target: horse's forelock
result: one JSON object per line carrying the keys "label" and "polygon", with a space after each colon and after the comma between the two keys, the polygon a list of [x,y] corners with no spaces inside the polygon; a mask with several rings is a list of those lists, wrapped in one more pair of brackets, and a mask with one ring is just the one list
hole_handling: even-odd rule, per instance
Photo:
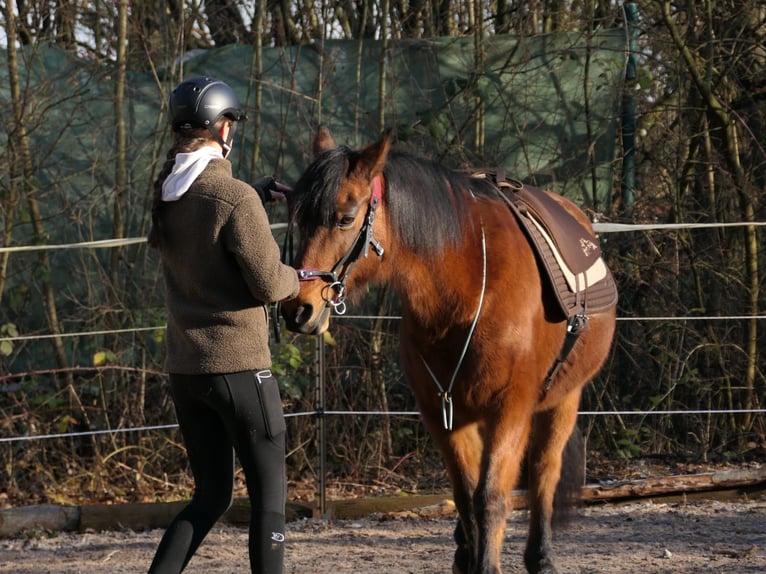
{"label": "horse's forelock", "polygon": [[315,160],[304,172],[293,190],[295,220],[301,228],[310,229],[331,224],[336,207],[336,200],[338,191],[348,169],[350,149],[344,146],[321,153]]}

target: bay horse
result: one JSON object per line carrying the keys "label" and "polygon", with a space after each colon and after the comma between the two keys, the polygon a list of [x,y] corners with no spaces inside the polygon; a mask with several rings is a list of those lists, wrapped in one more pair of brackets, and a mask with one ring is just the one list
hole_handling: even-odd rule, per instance
{"label": "bay horse", "polygon": [[[491,182],[394,148],[388,133],[369,146],[357,150],[336,143],[328,128],[321,126],[313,139],[314,158],[289,195],[290,223],[298,228],[299,240],[294,263],[302,283],[298,297],[282,303],[282,314],[289,330],[317,336],[328,329],[332,311],[344,313],[346,294],[360,294],[366,284],[388,282],[401,298],[400,359],[406,380],[414,393],[423,422],[444,458],[459,518],[455,531],[454,574],[497,574],[512,491],[526,456],[530,522],[524,559],[528,573],[557,573],[552,546],[553,499],[562,469],[562,453],[575,426],[582,388],[600,369],[610,351],[615,325],[615,307],[588,316],[587,327],[547,382],[566,337],[568,323],[554,316],[550,289],[546,287],[530,242]],[[586,215],[570,202],[556,195],[556,200],[583,225],[591,228]]]}

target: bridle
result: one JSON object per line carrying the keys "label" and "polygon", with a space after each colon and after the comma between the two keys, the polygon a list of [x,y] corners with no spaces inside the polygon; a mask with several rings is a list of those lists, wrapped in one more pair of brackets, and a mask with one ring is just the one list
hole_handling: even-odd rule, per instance
{"label": "bridle", "polygon": [[384,253],[384,248],[373,236],[373,223],[376,210],[380,203],[383,191],[382,177],[378,174],[373,181],[373,188],[368,205],[364,222],[351,246],[330,271],[315,269],[302,268],[297,270],[299,281],[309,281],[319,279],[326,281],[328,285],[322,290],[322,298],[340,315],[345,314],[346,310],[345,300],[346,296],[346,285],[349,275],[360,258],[368,256],[370,245],[378,256],[382,257]]}

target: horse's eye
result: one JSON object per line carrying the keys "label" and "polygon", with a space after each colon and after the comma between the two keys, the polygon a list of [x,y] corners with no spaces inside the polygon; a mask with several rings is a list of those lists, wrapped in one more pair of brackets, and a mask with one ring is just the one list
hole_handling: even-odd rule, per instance
{"label": "horse's eye", "polygon": [[353,215],[343,215],[338,218],[337,223],[338,228],[347,228],[353,225],[355,218]]}

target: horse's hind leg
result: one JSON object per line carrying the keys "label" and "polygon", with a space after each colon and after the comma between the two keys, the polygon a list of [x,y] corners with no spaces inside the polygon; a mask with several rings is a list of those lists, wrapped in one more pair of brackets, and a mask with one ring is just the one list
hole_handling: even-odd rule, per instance
{"label": "horse's hind leg", "polygon": [[566,397],[562,403],[549,410],[536,414],[528,450],[529,478],[528,492],[530,511],[530,526],[524,558],[527,570],[532,574],[557,574],[552,546],[552,522],[554,498],[562,469],[562,454],[575,425],[579,405],[580,393],[578,389]]}

